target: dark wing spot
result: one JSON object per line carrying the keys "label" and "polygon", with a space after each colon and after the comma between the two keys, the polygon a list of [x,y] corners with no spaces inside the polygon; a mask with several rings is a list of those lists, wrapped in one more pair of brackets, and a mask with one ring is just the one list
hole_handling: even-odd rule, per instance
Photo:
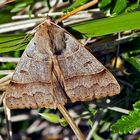
{"label": "dark wing spot", "polygon": [[89,61],[87,61],[84,65],[84,67],[86,67],[93,62]]}
{"label": "dark wing spot", "polygon": [[28,72],[24,70],[20,70],[20,73],[24,73],[24,74],[28,75]]}

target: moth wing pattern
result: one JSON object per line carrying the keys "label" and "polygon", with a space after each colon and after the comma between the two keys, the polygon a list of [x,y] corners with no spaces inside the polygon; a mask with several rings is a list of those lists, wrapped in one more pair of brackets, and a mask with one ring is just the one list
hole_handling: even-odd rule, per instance
{"label": "moth wing pattern", "polygon": [[48,52],[47,47],[48,46],[50,42],[47,40],[49,40],[47,32],[43,32],[45,27],[41,26],[37,31],[35,35],[26,48],[18,64],[14,73],[11,81],[6,91],[6,102],[7,106],[11,109],[24,108],[41,108],[45,107],[50,108],[56,108],[58,101],[62,104],[64,104],[67,100],[60,87],[59,86],[58,82],[54,75],[53,74],[54,89],[55,99],[53,96],[51,92],[51,88],[50,69],[50,56]]}
{"label": "moth wing pattern", "polygon": [[[108,96],[112,96],[118,94],[120,91],[120,87],[118,83],[114,77],[94,56],[80,43],[71,35],[66,31],[57,25],[49,21],[45,21],[38,29],[33,38],[28,45],[23,54],[20,61],[17,66],[14,74],[9,86],[6,91],[6,102],[7,106],[11,109],[22,108],[40,108],[44,107],[51,108],[56,108],[58,103],[65,105],[64,104],[69,100],[73,102],[80,101],[88,101]],[[52,79],[50,75],[51,67],[51,62],[54,57],[58,64],[53,63],[53,73]],[[52,88],[51,81],[53,79],[53,88],[54,93],[52,95]]]}
{"label": "moth wing pattern", "polygon": [[120,87],[118,83],[114,77],[97,59],[79,42],[72,36],[69,33],[65,32],[65,38],[66,48],[64,52],[63,50],[63,53],[57,57],[59,62],[60,67],[64,78],[62,85],[64,86],[65,91],[72,102],[81,101],[89,101],[94,99],[98,99],[103,97],[117,95],[120,91]]}

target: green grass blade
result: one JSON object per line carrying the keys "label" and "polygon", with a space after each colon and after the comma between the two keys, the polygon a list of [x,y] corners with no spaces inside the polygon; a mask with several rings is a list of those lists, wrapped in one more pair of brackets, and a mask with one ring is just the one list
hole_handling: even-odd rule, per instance
{"label": "green grass blade", "polygon": [[113,33],[118,32],[129,30],[138,29],[140,28],[140,12],[131,12],[133,13],[129,13],[114,17],[106,18],[95,20],[84,22],[79,24],[71,25],[72,29],[76,30],[77,31],[82,33],[84,37],[95,37],[109,34]]}
{"label": "green grass blade", "polygon": [[23,40],[25,36],[25,34],[0,34],[0,53],[3,53],[12,51],[23,50],[27,45],[29,41],[30,40],[27,40],[23,41]]}

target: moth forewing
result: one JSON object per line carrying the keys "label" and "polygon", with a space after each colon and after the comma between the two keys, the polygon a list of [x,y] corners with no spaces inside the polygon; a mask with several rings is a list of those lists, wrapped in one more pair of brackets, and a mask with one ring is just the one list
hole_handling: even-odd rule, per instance
{"label": "moth forewing", "polygon": [[[15,109],[18,108],[35,108],[48,107],[55,108],[58,102],[64,104],[69,100],[73,102],[80,101],[87,101],[104,97],[116,95],[120,92],[120,87],[118,83],[114,77],[94,56],[78,41],[71,35],[66,31],[57,25],[47,20],[37,29],[34,37],[25,50],[17,67],[14,74],[10,84],[6,92],[6,102],[9,108]],[[50,61],[52,61],[53,67],[53,71],[54,91],[54,95],[52,95],[51,90],[50,65]],[[56,96],[57,98],[52,97]]]}
{"label": "moth forewing", "polygon": [[112,96],[119,93],[120,91],[120,87],[118,83],[114,77],[97,59],[80,43],[73,37],[66,32],[65,33],[65,37],[66,49],[61,53],[63,54],[58,55],[57,58],[61,72],[63,75],[63,82],[65,82],[60,84],[64,85],[64,88],[67,95],[71,100],[72,102],[79,101],[87,101],[104,97],[108,96]]}

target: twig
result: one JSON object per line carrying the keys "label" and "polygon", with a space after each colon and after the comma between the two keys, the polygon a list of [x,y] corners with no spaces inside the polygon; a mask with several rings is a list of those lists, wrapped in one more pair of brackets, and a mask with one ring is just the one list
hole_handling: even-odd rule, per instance
{"label": "twig", "polygon": [[46,19],[44,18],[39,18],[35,19],[32,19],[23,21],[19,21],[11,23],[7,23],[7,24],[0,25],[0,33],[10,32],[11,31],[15,31],[21,29],[25,29],[25,27],[28,28],[35,26],[44,20]]}
{"label": "twig", "polygon": [[2,103],[5,96],[5,92],[3,92],[0,98],[0,107]]}
{"label": "twig", "polygon": [[16,115],[12,116],[11,121],[13,122],[17,122],[22,121],[31,120],[35,119],[38,114],[38,111],[36,110],[31,110],[31,112],[26,114]]}
{"label": "twig", "polygon": [[94,124],[87,137],[86,140],[90,140],[94,132],[98,126],[99,122],[97,119],[94,123]]}
{"label": "twig", "polygon": [[11,117],[11,113],[9,108],[8,110],[8,107],[6,105],[5,99],[3,99],[4,109],[6,121],[7,128],[7,132],[8,140],[13,140],[12,135],[12,130]]}
{"label": "twig", "polygon": [[88,134],[88,135],[86,140],[90,140],[93,134],[96,130],[99,124],[99,123],[105,114],[106,113],[101,110],[98,110],[98,111],[94,117],[94,123],[92,127],[92,128]]}
{"label": "twig", "polygon": [[7,80],[7,81],[0,84],[0,87],[6,87],[8,84],[9,86],[10,80]]}
{"label": "twig", "polygon": [[18,115],[12,116],[11,121],[14,122],[18,122],[28,120],[31,118],[30,114],[21,114],[23,115]]}
{"label": "twig", "polygon": [[[41,130],[41,129],[46,127],[46,123],[42,125],[44,126],[42,127],[43,126],[39,124],[41,124],[41,120],[39,119],[35,120],[29,127],[29,129],[28,127],[26,131],[28,135],[29,134],[33,134],[31,133],[36,132],[39,130]],[[40,128],[40,126],[41,126],[41,127]]]}
{"label": "twig", "polygon": [[19,62],[20,58],[7,57],[0,57],[0,62],[15,62],[15,63]]}
{"label": "twig", "polygon": [[[62,12],[51,12],[53,13],[41,14],[36,14],[36,16],[33,14],[31,14],[31,18],[40,17],[53,16],[60,16],[64,13]],[[27,14],[23,15],[17,15],[12,17],[12,20],[18,20],[29,19],[29,15],[25,15]]]}
{"label": "twig", "polygon": [[0,84],[3,83],[7,82],[7,81],[11,80],[13,73],[11,73],[6,76],[0,79]]}
{"label": "twig", "polygon": [[[99,15],[101,15],[102,14],[100,10],[98,9],[100,8],[96,8],[94,9],[90,9],[82,11],[81,11],[70,17],[69,16],[69,20],[72,16],[72,20],[73,19],[77,20],[75,19],[79,18],[83,17],[81,18],[86,18],[87,16],[90,17],[94,17],[92,16],[95,12],[96,16]],[[37,17],[36,18],[36,19],[39,18],[44,17],[44,18],[48,16],[52,17],[55,16],[62,16],[63,14],[63,12],[51,12],[53,13],[38,14],[34,15],[33,13],[31,16],[33,18]],[[29,19],[29,15],[25,14],[26,15],[17,15],[12,17],[12,20],[22,20]]]}
{"label": "twig", "polygon": [[0,140],[3,140],[1,136],[0,134]]}
{"label": "twig", "polygon": [[[0,79],[0,91],[5,91],[6,89],[6,87],[9,83],[13,75],[13,73],[11,73],[6,76]],[[0,106],[1,104],[1,100],[3,99],[0,99]]]}
{"label": "twig", "polygon": [[79,7],[72,11],[61,17],[56,21],[59,22],[60,22],[75,14],[78,12],[88,8],[96,4],[97,4],[98,0],[94,0],[92,1],[87,3]]}
{"label": "twig", "polygon": [[[122,113],[127,114],[129,113],[129,110],[123,108],[117,107],[116,106],[112,107],[106,105],[102,106],[104,105],[98,105],[98,107],[105,108],[109,109],[110,110]],[[93,107],[97,107],[97,105],[96,104],[91,104],[95,106]]]}
{"label": "twig", "polygon": [[[44,18],[48,15],[47,14],[38,15],[41,17],[42,15],[42,18],[38,18],[25,20],[21,21],[17,21],[9,23],[3,24],[0,25],[0,33],[4,33],[12,31],[23,30],[28,29],[35,26],[40,23],[44,21],[47,18]],[[64,25],[68,25],[80,22],[89,20],[93,19],[93,15],[92,17],[93,13],[101,12],[98,10],[100,9],[96,9],[94,10],[88,10],[80,12],[79,12],[75,15],[74,15],[67,20],[64,21]],[[18,19],[20,18],[22,19],[27,18],[27,15],[21,15],[23,16],[18,16],[14,17],[14,19]],[[61,15],[61,13],[48,13],[49,16],[57,15]]]}
{"label": "twig", "polygon": [[58,11],[63,11],[61,10],[65,9],[71,5],[68,1],[64,2],[65,1],[61,2],[60,2],[57,7],[56,6],[54,10],[55,12]]}
{"label": "twig", "polygon": [[76,125],[74,121],[71,117],[68,112],[63,105],[59,104],[58,103],[57,107],[64,117],[69,124],[76,135],[79,140],[85,140],[85,138],[81,131],[80,130]]}
{"label": "twig", "polygon": [[53,12],[53,10],[54,12],[59,2],[59,0],[56,0],[55,4],[54,4],[48,12],[49,13]]}
{"label": "twig", "polygon": [[126,114],[129,114],[129,110],[123,109],[124,108],[114,107],[106,107],[110,110],[117,111],[118,112]]}
{"label": "twig", "polygon": [[93,53],[100,51],[108,49],[114,48],[114,46],[116,46],[120,44],[132,41],[133,39],[139,36],[140,36],[140,32],[136,32],[138,33],[133,33],[129,35],[125,35],[121,36],[121,38],[119,39],[115,37],[117,35],[112,36],[108,38],[108,37],[101,40],[102,41],[95,39],[94,39],[88,43],[92,43],[91,44],[87,46],[89,47],[94,50],[91,52],[95,52]]}
{"label": "twig", "polygon": [[13,74],[14,70],[0,70],[0,75],[2,75]]}
{"label": "twig", "polygon": [[6,86],[1,87],[0,85],[0,91],[4,92],[5,90],[6,92]]}
{"label": "twig", "polygon": [[[76,125],[74,121],[71,116],[70,116],[68,112],[65,108],[64,105],[59,102],[54,93],[54,80],[56,80],[59,86],[59,88],[63,89],[61,91],[61,92],[65,92],[60,82],[63,75],[61,70],[60,67],[59,63],[55,56],[52,56],[50,64],[50,73],[51,93],[54,99],[55,100],[57,101],[57,105],[55,101],[54,105],[55,106],[56,106],[62,114],[71,127],[73,131],[79,140],[85,140],[85,138],[81,131],[80,130]],[[56,70],[59,74],[59,77],[56,73]],[[54,66],[55,64],[55,68]]]}

